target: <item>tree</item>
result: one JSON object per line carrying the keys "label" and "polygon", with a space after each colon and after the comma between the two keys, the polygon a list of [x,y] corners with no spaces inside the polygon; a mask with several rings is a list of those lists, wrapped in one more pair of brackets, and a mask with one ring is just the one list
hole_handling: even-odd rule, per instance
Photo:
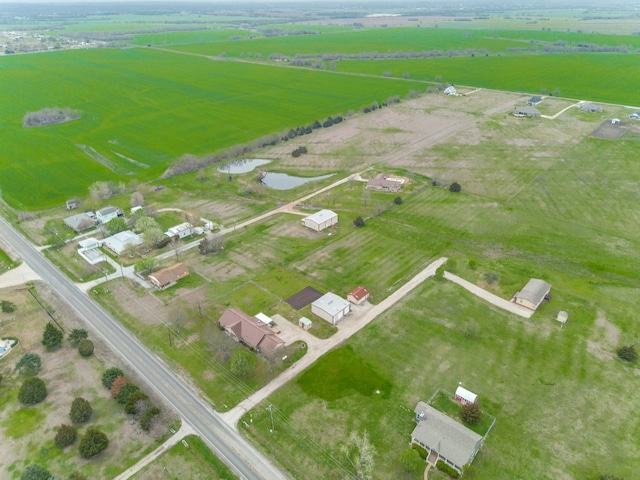
{"label": "tree", "polygon": [[158,264],[158,260],[154,257],[149,256],[145,258],[138,262],[139,267],[141,272],[147,275],[149,275],[154,271]]}
{"label": "tree", "polygon": [[73,472],[72,472],[68,478],[68,480],[88,480],[88,478],[84,475],[79,472],[75,471]]}
{"label": "tree", "polygon": [[83,329],[73,329],[68,336],[68,341],[73,345],[77,345],[81,340],[86,339],[88,338],[88,334],[87,330]]}
{"label": "tree", "polygon": [[475,424],[479,422],[482,417],[482,413],[480,408],[477,403],[467,403],[462,406],[460,412],[460,416],[462,420],[468,424]]}
{"label": "tree", "polygon": [[399,196],[397,197],[395,197],[394,202],[397,205],[401,205],[403,202],[402,198]]}
{"label": "tree", "polygon": [[120,389],[116,398],[118,403],[126,405],[131,397],[140,391],[139,387],[132,383],[128,383],[124,385]]}
{"label": "tree", "polygon": [[636,361],[638,357],[636,350],[634,345],[625,346],[621,347],[616,350],[618,357],[624,361],[632,363]]}
{"label": "tree", "polygon": [[355,472],[357,480],[371,480],[376,449],[370,442],[367,431],[365,431],[361,437],[356,432],[352,432],[347,442],[341,446],[341,450],[348,460]]}
{"label": "tree", "polygon": [[29,352],[23,355],[17,363],[16,362],[15,370],[19,370],[24,368],[26,373],[30,375],[36,375],[39,371],[41,367],[42,363],[41,358],[38,354]]}
{"label": "tree", "polygon": [[148,250],[155,248],[165,237],[163,231],[158,227],[154,228],[149,228],[143,232],[142,237],[143,246]]}
{"label": "tree", "polygon": [[77,432],[76,428],[70,425],[63,424],[58,427],[54,440],[55,443],[58,448],[62,449],[74,443],[77,437]]}
{"label": "tree", "polygon": [[147,230],[152,228],[161,229],[160,225],[158,223],[154,218],[147,216],[141,216],[135,223],[134,230],[139,233],[143,233]]}
{"label": "tree", "polygon": [[94,345],[92,341],[87,339],[84,339],[79,342],[78,346],[78,350],[81,356],[86,357],[88,357],[92,355],[94,351]]}
{"label": "tree", "polygon": [[253,369],[255,365],[256,361],[255,356],[250,352],[246,350],[241,348],[236,351],[232,357],[230,366],[232,373],[242,376],[248,375]]}
{"label": "tree", "polygon": [[127,243],[124,248],[122,252],[122,255],[127,257],[129,258],[133,258],[139,255],[140,251],[139,246],[134,243]]}
{"label": "tree", "polygon": [[83,423],[87,422],[90,418],[93,411],[89,401],[80,397],[76,397],[73,401],[70,409],[69,416],[73,423]]}
{"label": "tree", "polygon": [[424,468],[425,462],[420,456],[419,452],[411,447],[407,449],[403,450],[400,456],[400,462],[404,469],[408,472],[417,472],[420,468]]}
{"label": "tree", "polygon": [[142,193],[137,191],[133,193],[132,194],[130,200],[130,206],[133,207],[142,206],[144,203],[144,197]]}
{"label": "tree", "polygon": [[360,216],[358,216],[353,222],[354,226],[359,227],[363,227],[365,226],[365,222],[363,218]]}
{"label": "tree", "polygon": [[15,311],[16,307],[16,305],[10,301],[2,300],[0,303],[2,312],[7,313],[11,313]]}
{"label": "tree", "polygon": [[36,464],[30,464],[25,470],[21,476],[19,480],[49,480],[51,477],[51,473],[44,468]]}
{"label": "tree", "polygon": [[43,333],[42,343],[48,350],[52,350],[56,349],[61,346],[63,339],[64,335],[62,331],[53,324],[52,322],[48,322]]}
{"label": "tree", "polygon": [[108,369],[103,373],[102,378],[102,383],[105,388],[110,389],[114,381],[117,377],[124,376],[124,374],[122,370],[116,367],[113,367]]}
{"label": "tree", "polygon": [[114,235],[123,231],[127,230],[127,224],[125,219],[121,217],[116,217],[107,222],[105,225],[110,235]]}
{"label": "tree", "polygon": [[21,403],[25,405],[34,405],[44,400],[47,395],[47,389],[43,380],[37,377],[28,377],[23,383],[18,394],[18,398]]}
{"label": "tree", "polygon": [[457,193],[461,191],[461,187],[457,182],[453,182],[449,187],[449,189],[452,193],[453,192]]}
{"label": "tree", "polygon": [[108,447],[109,443],[108,437],[100,430],[94,427],[89,427],[87,431],[80,441],[79,450],[81,456],[86,459],[91,458],[98,454]]}
{"label": "tree", "polygon": [[115,378],[111,386],[110,391],[113,398],[117,398],[120,391],[124,386],[132,382],[131,381],[131,380],[123,376],[118,376],[120,377]]}

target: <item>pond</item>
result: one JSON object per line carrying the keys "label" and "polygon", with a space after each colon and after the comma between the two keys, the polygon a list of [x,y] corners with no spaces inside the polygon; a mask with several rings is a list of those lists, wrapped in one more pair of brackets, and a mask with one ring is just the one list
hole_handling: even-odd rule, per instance
{"label": "pond", "polygon": [[299,177],[293,176],[283,173],[275,173],[267,172],[265,176],[262,178],[261,182],[268,187],[277,190],[289,190],[305,184],[311,182],[328,178],[336,174],[331,174],[313,177]]}
{"label": "pond", "polygon": [[240,174],[247,173],[253,171],[257,167],[267,164],[271,162],[271,160],[261,159],[240,159],[232,161],[220,166],[217,170],[224,173],[231,174]]}

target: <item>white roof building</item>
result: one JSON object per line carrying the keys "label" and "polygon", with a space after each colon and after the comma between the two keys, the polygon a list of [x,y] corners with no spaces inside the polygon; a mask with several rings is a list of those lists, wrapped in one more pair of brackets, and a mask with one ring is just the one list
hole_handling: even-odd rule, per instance
{"label": "white roof building", "polygon": [[328,292],[311,304],[311,312],[334,325],[350,312],[350,303],[346,300],[331,292]]}
{"label": "white roof building", "polygon": [[477,402],[478,396],[474,393],[468,390],[461,386],[458,386],[455,393],[455,400],[464,403],[469,403],[473,404]]}
{"label": "white roof building", "polygon": [[121,255],[129,244],[140,245],[142,244],[142,240],[140,236],[129,230],[120,232],[112,236],[105,239],[103,243],[103,246],[117,255]]}
{"label": "white roof building", "polygon": [[270,325],[273,321],[270,317],[260,312],[254,316],[258,321],[266,325]]}
{"label": "white roof building", "polygon": [[173,237],[177,236],[181,239],[191,235],[193,231],[193,226],[188,222],[184,222],[184,223],[177,225],[173,227],[169,228],[167,232],[165,232],[165,236],[169,237]]}
{"label": "white roof building", "polygon": [[312,229],[319,232],[325,229],[338,223],[338,215],[334,212],[330,210],[323,209],[309,216],[302,219],[302,225]]}

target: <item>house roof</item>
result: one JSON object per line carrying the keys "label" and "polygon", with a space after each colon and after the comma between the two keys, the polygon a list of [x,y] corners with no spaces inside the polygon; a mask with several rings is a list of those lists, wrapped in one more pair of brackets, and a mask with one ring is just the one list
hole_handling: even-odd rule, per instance
{"label": "house roof", "polygon": [[312,307],[313,306],[322,310],[332,316],[332,317],[337,314],[345,308],[350,306],[348,301],[331,292],[329,292],[324,295],[312,303]]}
{"label": "house roof", "polygon": [[530,106],[523,106],[517,108],[515,113],[517,114],[531,116],[536,116],[540,115],[540,111],[534,107]]}
{"label": "house roof", "polygon": [[455,420],[440,412],[424,402],[418,402],[414,411],[419,419],[415,428],[412,433],[412,437],[428,447],[436,450],[442,456],[456,464],[459,468],[471,462],[477,450],[481,446],[482,437]]}
{"label": "house roof", "polygon": [[456,390],[455,395],[460,397],[469,402],[474,403],[476,402],[477,396],[476,394],[468,390],[461,386],[458,386]]}
{"label": "house roof", "polygon": [[101,216],[105,216],[119,212],[117,208],[113,206],[108,206],[98,210],[96,213],[97,214]]}
{"label": "house roof", "polygon": [[78,246],[79,248],[88,249],[99,247],[102,243],[96,239],[92,237],[90,237],[83,240],[79,241]]}
{"label": "house roof", "polygon": [[312,325],[312,321],[306,317],[301,317],[299,320],[299,324],[301,324],[305,326],[310,326]]}
{"label": "house roof", "polygon": [[515,297],[520,298],[530,301],[532,304],[537,305],[542,301],[551,288],[550,284],[542,280],[532,278],[525,286]]}
{"label": "house roof", "polygon": [[110,249],[118,254],[122,253],[128,244],[140,245],[143,242],[140,236],[129,230],[125,230],[127,231],[120,232],[112,236],[105,239],[103,245]]}
{"label": "house roof", "polygon": [[320,224],[332,218],[337,217],[337,214],[330,210],[324,209],[306,217],[305,216],[305,220],[311,220],[318,224]]}
{"label": "house roof", "polygon": [[529,102],[534,103],[540,103],[542,100],[543,99],[539,96],[532,96],[529,101]]}
{"label": "house roof", "polygon": [[358,301],[370,294],[369,290],[366,287],[362,286],[358,286],[348,294],[348,296],[352,296]]}
{"label": "house roof", "polygon": [[179,235],[179,233],[186,231],[190,231],[193,227],[189,222],[185,222],[178,225],[169,228],[167,232],[165,232],[166,237],[167,236],[172,236]]}
{"label": "house roof", "polygon": [[219,320],[220,325],[226,329],[232,331],[234,335],[247,345],[253,348],[267,352],[275,350],[279,345],[284,345],[284,341],[275,335],[273,331],[253,317],[238,309],[230,308],[225,311]]}
{"label": "house roof", "polygon": [[70,228],[75,231],[78,232],[91,228],[95,226],[95,222],[87,213],[81,213],[76,215],[71,216],[64,219],[64,223]]}
{"label": "house roof", "polygon": [[367,187],[381,187],[391,189],[401,189],[403,181],[394,180],[389,177],[385,174],[380,174],[374,178],[367,180]]}
{"label": "house roof", "polygon": [[185,264],[181,263],[177,263],[170,267],[159,270],[148,276],[151,278],[155,279],[158,285],[163,286],[168,285],[176,281],[189,275],[189,269]]}

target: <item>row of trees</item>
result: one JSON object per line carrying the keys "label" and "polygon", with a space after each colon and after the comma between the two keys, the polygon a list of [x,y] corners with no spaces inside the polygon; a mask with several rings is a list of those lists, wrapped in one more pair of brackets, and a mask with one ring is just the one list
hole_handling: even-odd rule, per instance
{"label": "row of trees", "polygon": [[160,409],[152,403],[149,397],[136,385],[128,378],[124,376],[124,373],[117,366],[106,370],[102,376],[102,383],[105,388],[109,389],[112,396],[119,404],[124,405],[124,409],[127,414],[132,415],[139,421],[142,429],[146,431],[150,430],[154,418],[161,413]]}

